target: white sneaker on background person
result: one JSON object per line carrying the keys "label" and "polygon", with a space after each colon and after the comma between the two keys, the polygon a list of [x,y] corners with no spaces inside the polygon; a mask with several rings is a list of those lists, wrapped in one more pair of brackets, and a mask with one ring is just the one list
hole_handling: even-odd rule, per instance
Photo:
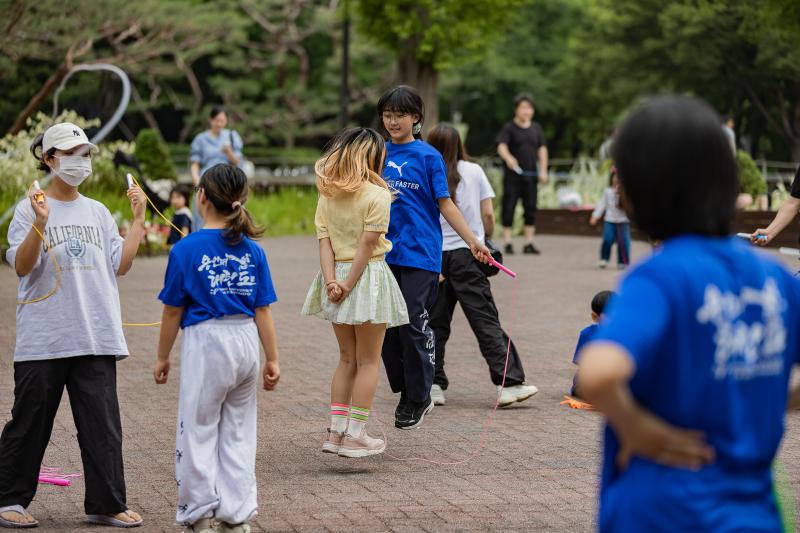
{"label": "white sneaker on background person", "polygon": [[438,384],[433,384],[431,390],[430,395],[433,402],[435,406],[441,406],[445,405],[446,401],[443,389]]}
{"label": "white sneaker on background person", "polygon": [[533,385],[523,384],[512,386],[502,388],[498,385],[497,388],[499,395],[499,399],[498,403],[500,407],[506,407],[514,403],[524,401],[538,393],[538,388]]}

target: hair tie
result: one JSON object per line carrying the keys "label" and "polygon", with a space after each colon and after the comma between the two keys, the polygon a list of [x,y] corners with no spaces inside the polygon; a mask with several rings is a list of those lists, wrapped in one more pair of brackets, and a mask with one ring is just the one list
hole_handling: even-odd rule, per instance
{"label": "hair tie", "polygon": [[242,205],[240,201],[234,201],[231,205],[232,209],[234,209],[234,211],[237,207],[241,207]]}

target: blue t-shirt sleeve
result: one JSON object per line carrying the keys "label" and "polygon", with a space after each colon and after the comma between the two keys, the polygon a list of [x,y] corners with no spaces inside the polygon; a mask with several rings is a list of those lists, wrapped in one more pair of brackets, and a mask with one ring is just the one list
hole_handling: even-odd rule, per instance
{"label": "blue t-shirt sleeve", "polygon": [[173,248],[170,252],[165,275],[164,286],[158,297],[160,301],[166,305],[177,307],[186,307],[189,296],[184,283],[184,267],[180,257],[176,252],[177,248]]}
{"label": "blue t-shirt sleeve", "polygon": [[580,332],[579,337],[572,360],[573,364],[578,364],[578,355],[580,351],[592,338],[592,332],[597,329],[590,326],[585,328]]}
{"label": "blue t-shirt sleeve", "polygon": [[644,275],[634,272],[622,283],[618,296],[614,297],[609,305],[609,310],[600,326],[592,337],[591,341],[609,341],[620,345],[628,352],[634,361],[637,373],[650,367],[654,362],[670,320],[671,311],[669,301],[660,286]]}
{"label": "blue t-shirt sleeve", "polygon": [[450,197],[446,170],[443,159],[438,153],[426,158],[426,164],[431,184],[431,189],[435,200]]}
{"label": "blue t-shirt sleeve", "polygon": [[232,148],[235,154],[241,159],[243,156],[243,142],[241,137],[238,132],[232,130],[232,137],[233,141]]}
{"label": "blue t-shirt sleeve", "polygon": [[203,157],[203,142],[202,133],[196,136],[193,140],[191,144],[190,157],[190,162],[197,163],[202,163]]}
{"label": "blue t-shirt sleeve", "polygon": [[266,255],[263,250],[260,250],[259,259],[257,266],[257,287],[255,305],[256,308],[271,305],[277,301],[277,297],[274,288]]}

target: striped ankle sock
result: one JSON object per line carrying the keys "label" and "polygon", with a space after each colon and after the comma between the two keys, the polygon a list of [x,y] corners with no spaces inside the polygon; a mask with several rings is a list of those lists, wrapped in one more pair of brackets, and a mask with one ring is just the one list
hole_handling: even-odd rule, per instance
{"label": "striped ankle sock", "polygon": [[369,417],[370,409],[352,406],[350,410],[350,420],[346,432],[348,435],[357,437],[361,434],[365,427]]}
{"label": "striped ankle sock", "polygon": [[347,427],[349,412],[349,405],[333,403],[330,406],[330,430],[339,433],[344,433]]}

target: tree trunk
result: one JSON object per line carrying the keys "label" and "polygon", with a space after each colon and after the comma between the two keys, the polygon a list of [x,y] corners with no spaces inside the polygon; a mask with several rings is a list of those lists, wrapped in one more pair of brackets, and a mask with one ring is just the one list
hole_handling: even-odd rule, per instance
{"label": "tree trunk", "polygon": [[792,158],[794,162],[800,162],[800,82],[797,82],[795,86],[793,117],[793,126],[792,130],[794,131],[792,150]]}
{"label": "tree trunk", "polygon": [[416,88],[424,102],[425,108],[425,120],[423,124],[423,134],[427,134],[430,129],[438,123],[439,119],[438,84],[438,73],[432,63],[422,62],[416,58],[415,47],[404,48],[409,51],[401,52],[397,60],[399,82]]}
{"label": "tree trunk", "polygon": [[22,111],[18,115],[8,133],[13,135],[25,128],[27,119],[31,116],[52,93],[58,85],[64,78],[70,70],[66,63],[61,63],[57,69],[47,80],[41,88],[31,99]]}

